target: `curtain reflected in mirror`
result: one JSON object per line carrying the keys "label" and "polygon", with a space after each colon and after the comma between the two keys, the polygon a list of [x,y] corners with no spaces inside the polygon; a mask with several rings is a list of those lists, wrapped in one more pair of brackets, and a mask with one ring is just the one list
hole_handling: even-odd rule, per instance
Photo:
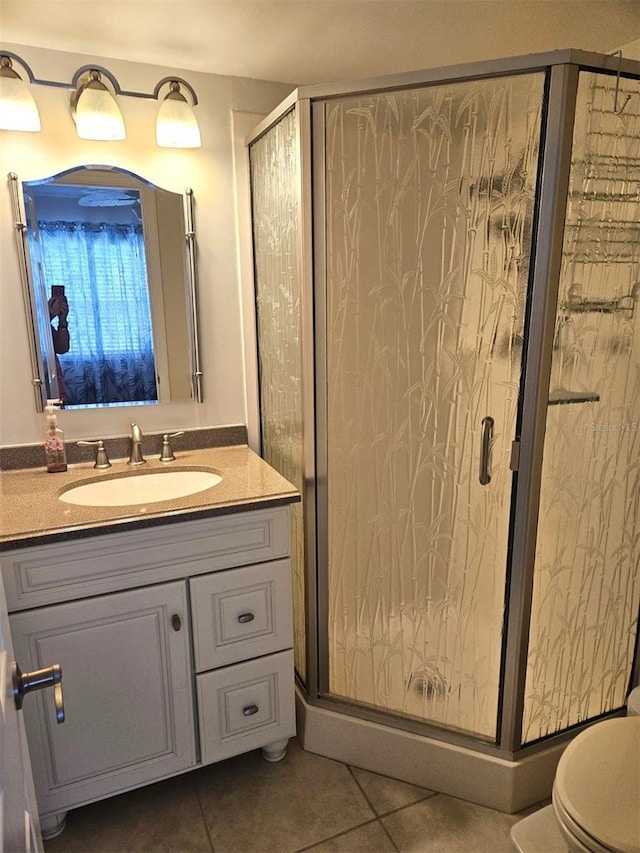
{"label": "curtain reflected in mirror", "polygon": [[[38,222],[45,282],[57,282],[51,288],[64,287],[64,297],[51,295],[48,304],[55,353],[58,357],[58,395],[65,407],[96,404],[155,403],[158,399],[144,238],[141,224],[71,221]],[[60,317],[55,314],[61,297],[63,314],[67,305],[68,349],[64,349],[66,341],[55,344],[60,338]]]}
{"label": "curtain reflected in mirror", "polygon": [[[184,220],[192,218],[192,194],[182,195],[165,191],[124,170],[108,167],[80,167],[45,180],[22,183],[25,214],[23,241],[25,300],[33,337],[34,385],[40,385],[42,398],[60,398],[65,408],[148,404],[194,399],[200,401],[196,335],[194,231]],[[15,190],[14,206],[19,209],[19,193]]]}

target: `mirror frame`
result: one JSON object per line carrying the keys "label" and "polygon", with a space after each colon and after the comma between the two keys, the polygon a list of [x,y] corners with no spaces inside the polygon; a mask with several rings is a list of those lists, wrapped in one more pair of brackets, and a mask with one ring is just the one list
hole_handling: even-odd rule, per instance
{"label": "mirror frame", "polygon": [[[45,367],[40,349],[38,331],[38,319],[35,298],[35,289],[30,261],[22,184],[16,173],[10,171],[8,178],[15,236],[18,255],[32,378],[31,383],[34,390],[36,410],[43,413],[46,403]],[[200,353],[198,302],[198,290],[194,214],[194,192],[188,187],[183,194],[183,208],[185,231],[185,265],[187,280],[187,297],[188,333],[190,349],[192,402],[203,403],[203,376]],[[152,186],[158,186],[129,170],[114,166],[82,164],[38,180],[44,181],[53,180],[76,170],[85,169],[124,172]]]}

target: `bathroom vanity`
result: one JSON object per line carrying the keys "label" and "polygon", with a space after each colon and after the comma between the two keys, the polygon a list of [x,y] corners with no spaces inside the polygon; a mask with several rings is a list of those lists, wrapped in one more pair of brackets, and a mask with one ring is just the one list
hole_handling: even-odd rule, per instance
{"label": "bathroom vanity", "polygon": [[32,507],[32,515],[44,529],[28,532],[17,530],[24,521],[13,520],[14,534],[5,534],[0,557],[16,659],[23,671],[61,664],[65,722],[57,724],[53,691],[39,691],[24,699],[24,712],[43,833],[50,836],[61,829],[67,809],[260,747],[269,762],[283,758],[289,738],[295,734],[290,563],[290,504],[299,499],[294,489],[245,446],[181,454],[180,465],[216,469],[223,477],[219,486],[186,498],[132,507],[73,507],[56,499],[61,490],[96,474],[89,466],[78,466],[60,478],[34,471],[8,473],[4,495],[19,505],[30,493],[32,501],[46,500],[33,490],[49,491],[49,522]]}

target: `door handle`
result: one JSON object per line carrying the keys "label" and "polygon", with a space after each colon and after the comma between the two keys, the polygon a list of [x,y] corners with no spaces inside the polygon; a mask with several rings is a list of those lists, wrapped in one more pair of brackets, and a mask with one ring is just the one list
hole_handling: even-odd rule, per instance
{"label": "door handle", "polygon": [[62,689],[62,670],[59,664],[30,672],[22,673],[18,664],[14,661],[12,665],[12,676],[14,700],[18,711],[22,708],[24,697],[27,693],[53,686],[54,690],[54,700],[56,712],[56,719],[59,724],[64,722],[65,716],[64,703]]}
{"label": "door handle", "polygon": [[479,474],[479,481],[481,485],[488,485],[491,480],[490,466],[491,454],[491,449],[493,441],[493,436],[494,418],[487,416],[482,420],[481,437],[480,459]]}

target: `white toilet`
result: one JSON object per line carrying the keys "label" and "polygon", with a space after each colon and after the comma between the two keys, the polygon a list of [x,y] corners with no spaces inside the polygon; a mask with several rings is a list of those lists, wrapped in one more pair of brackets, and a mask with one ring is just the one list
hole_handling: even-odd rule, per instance
{"label": "white toilet", "polygon": [[577,853],[640,853],[640,716],[605,720],[580,733],[568,746],[558,764],[552,794],[553,812],[568,850]]}
{"label": "white toilet", "polygon": [[[564,752],[557,767],[552,796],[552,805],[538,811],[513,826],[510,838],[518,853],[613,853],[640,853],[640,715],[603,720],[578,734]],[[629,713],[637,713],[629,702]]]}

